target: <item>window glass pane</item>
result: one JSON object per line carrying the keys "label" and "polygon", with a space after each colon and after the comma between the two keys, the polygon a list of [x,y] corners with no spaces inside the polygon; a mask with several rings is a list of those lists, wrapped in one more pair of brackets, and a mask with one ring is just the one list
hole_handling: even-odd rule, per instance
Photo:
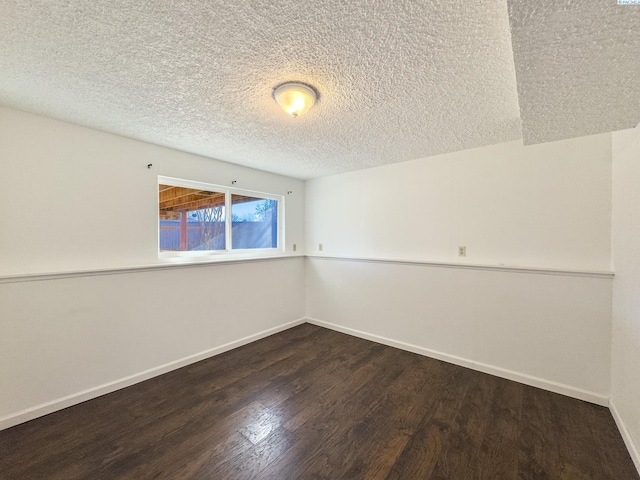
{"label": "window glass pane", "polygon": [[278,242],[278,201],[269,199],[233,194],[232,199],[232,249],[277,248]]}
{"label": "window glass pane", "polygon": [[225,250],[225,193],[160,184],[159,189],[159,247],[161,251],[184,251]]}

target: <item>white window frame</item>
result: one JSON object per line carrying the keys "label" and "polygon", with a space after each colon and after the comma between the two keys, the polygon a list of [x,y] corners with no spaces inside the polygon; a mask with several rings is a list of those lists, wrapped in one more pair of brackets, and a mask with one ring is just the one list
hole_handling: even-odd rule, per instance
{"label": "white window frame", "polygon": [[[284,196],[275,194],[231,187],[209,183],[158,175],[157,180],[156,192],[157,196],[156,207],[157,243],[158,259],[191,260],[246,258],[253,258],[285,254],[284,223]],[[160,251],[159,184],[225,193],[225,250],[177,251]],[[233,194],[255,197],[278,201],[277,248],[270,248],[232,249],[232,198]]]}

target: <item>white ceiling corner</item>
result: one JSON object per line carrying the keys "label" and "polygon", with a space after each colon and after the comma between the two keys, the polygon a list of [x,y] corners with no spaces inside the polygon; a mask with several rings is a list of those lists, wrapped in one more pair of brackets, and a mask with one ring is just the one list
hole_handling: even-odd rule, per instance
{"label": "white ceiling corner", "polygon": [[524,144],[538,143],[631,128],[640,120],[640,5],[617,5],[616,0],[535,0],[509,0],[509,12],[523,132]]}

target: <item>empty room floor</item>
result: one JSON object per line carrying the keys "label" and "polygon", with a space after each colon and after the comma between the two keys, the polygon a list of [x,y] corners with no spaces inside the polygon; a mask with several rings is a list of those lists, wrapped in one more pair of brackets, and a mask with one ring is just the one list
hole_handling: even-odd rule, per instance
{"label": "empty room floor", "polygon": [[489,479],[636,480],[640,479],[608,409],[595,405],[308,324],[303,325],[144,382],[0,432],[0,479],[116,479],[120,478],[285,479]]}

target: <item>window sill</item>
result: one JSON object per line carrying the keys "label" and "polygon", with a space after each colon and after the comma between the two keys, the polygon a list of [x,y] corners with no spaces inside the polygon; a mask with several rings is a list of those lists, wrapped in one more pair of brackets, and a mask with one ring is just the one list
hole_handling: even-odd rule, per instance
{"label": "window sill", "polygon": [[260,258],[269,258],[286,256],[286,253],[277,249],[248,249],[246,250],[222,251],[162,251],[158,253],[158,259],[160,262],[175,263],[188,263],[211,262],[216,262],[230,260],[236,260]]}

